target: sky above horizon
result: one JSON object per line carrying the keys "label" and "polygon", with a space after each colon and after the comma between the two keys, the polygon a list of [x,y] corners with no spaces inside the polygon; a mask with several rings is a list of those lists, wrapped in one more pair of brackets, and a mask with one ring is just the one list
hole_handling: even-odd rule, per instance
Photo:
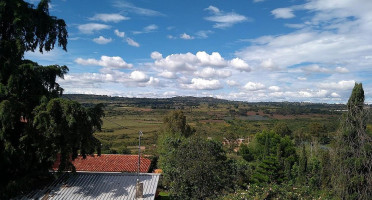
{"label": "sky above horizon", "polygon": [[[52,0],[50,4],[50,14],[66,21],[69,35],[66,53],[59,46],[49,52],[26,52],[25,57],[45,66],[55,64],[68,66],[70,70],[64,78],[57,80],[67,93],[90,94],[131,97],[163,98],[177,96],[208,96],[225,99],[254,102],[263,101],[286,101],[340,103],[347,102],[355,82],[363,83],[367,103],[372,103],[372,36],[372,0],[249,0],[219,1],[205,0],[201,1],[147,0],[104,0]],[[34,5],[38,4],[39,0],[27,0]]]}

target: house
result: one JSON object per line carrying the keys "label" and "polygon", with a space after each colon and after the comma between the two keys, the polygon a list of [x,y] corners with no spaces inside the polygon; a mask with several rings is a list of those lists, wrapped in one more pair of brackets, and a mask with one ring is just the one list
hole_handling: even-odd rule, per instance
{"label": "house", "polygon": [[[138,168],[138,155],[111,154],[102,154],[99,156],[96,154],[92,156],[88,155],[85,159],[81,156],[78,156],[72,163],[75,167],[76,171],[81,172],[137,172]],[[146,173],[150,171],[151,160],[147,158],[141,157],[140,162],[140,173]],[[54,171],[58,170],[60,162],[60,155],[57,155],[56,161],[52,167]]]}
{"label": "house", "polygon": [[[142,197],[137,199],[148,200],[154,200],[161,173],[147,173],[150,168],[151,160],[147,158],[141,157],[140,169],[140,173],[136,173],[138,168],[138,155],[103,154],[100,156],[96,155],[92,156],[87,156],[85,160],[81,155],[72,162],[76,169],[77,173],[66,172],[51,184],[42,189],[34,191],[24,196],[15,199],[39,199],[43,200],[62,199],[120,199],[131,200],[136,199],[136,195],[141,190],[137,189],[140,184],[142,189]],[[53,166],[53,170],[57,170],[60,162],[59,155]],[[140,183],[138,185],[137,179]]]}
{"label": "house", "polygon": [[138,177],[136,173],[100,173],[78,172],[76,173],[65,173],[55,181],[43,189],[32,192],[25,196],[17,198],[22,200],[35,199],[40,199],[42,200],[46,199],[50,200],[57,199],[114,199],[131,200],[136,199],[136,185],[138,178],[143,185],[143,195],[142,200],[154,200],[158,183],[161,174],[145,173],[140,173]]}

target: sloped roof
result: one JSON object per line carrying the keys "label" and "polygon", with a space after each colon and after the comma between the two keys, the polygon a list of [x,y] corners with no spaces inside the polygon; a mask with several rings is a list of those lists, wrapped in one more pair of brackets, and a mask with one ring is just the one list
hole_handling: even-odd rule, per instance
{"label": "sloped roof", "polygon": [[[88,156],[84,160],[82,156],[78,156],[72,163],[75,167],[77,172],[78,171],[101,172],[137,172],[138,166],[138,155],[134,155],[112,154],[101,154],[101,156],[96,155],[92,156]],[[140,172],[144,173],[148,172],[151,164],[151,159],[141,157],[141,161]],[[59,156],[57,156],[57,159],[53,166],[53,170],[57,170],[60,163]]]}
{"label": "sloped roof", "polygon": [[[78,172],[76,173],[66,173],[60,177],[50,185],[43,189],[35,191],[25,196],[17,198],[22,200],[31,199],[47,199],[51,200],[56,199],[123,199],[128,200],[135,199],[137,174],[131,173],[98,173]],[[160,174],[145,173],[141,173],[138,177],[143,184],[143,200],[154,200]]]}

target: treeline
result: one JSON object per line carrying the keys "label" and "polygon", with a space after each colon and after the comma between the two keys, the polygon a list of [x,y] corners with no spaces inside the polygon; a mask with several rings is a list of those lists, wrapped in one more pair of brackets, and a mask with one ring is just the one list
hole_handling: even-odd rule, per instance
{"label": "treeline", "polygon": [[164,175],[161,188],[169,191],[172,199],[326,199],[372,199],[372,143],[372,135],[367,131],[368,111],[364,105],[364,92],[361,84],[356,84],[347,105],[348,112],[343,115],[340,125],[336,134],[332,135],[327,134],[327,127],[319,123],[313,123],[308,126],[311,138],[296,138],[296,133],[291,131],[285,123],[277,123],[271,130],[264,130],[256,133],[251,141],[245,145],[241,145],[237,154],[232,153],[228,154],[221,143],[204,137],[187,124],[186,118],[181,111],[174,111],[165,118],[163,128],[159,135],[158,144],[159,161],[157,166],[163,169]]}

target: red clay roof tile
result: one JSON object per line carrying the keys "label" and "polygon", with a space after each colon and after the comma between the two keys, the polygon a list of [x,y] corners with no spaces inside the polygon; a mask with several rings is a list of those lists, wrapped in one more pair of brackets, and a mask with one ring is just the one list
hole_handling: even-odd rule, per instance
{"label": "red clay roof tile", "polygon": [[[103,154],[100,156],[97,155],[91,156],[88,155],[84,160],[82,156],[78,156],[72,163],[75,167],[77,171],[81,171],[104,172],[137,172],[138,166],[138,155],[134,155],[112,154]],[[151,161],[150,159],[141,157],[141,161],[140,172],[143,173],[147,173],[150,167]],[[53,170],[57,170],[60,162],[59,154],[56,161],[53,166]]]}

